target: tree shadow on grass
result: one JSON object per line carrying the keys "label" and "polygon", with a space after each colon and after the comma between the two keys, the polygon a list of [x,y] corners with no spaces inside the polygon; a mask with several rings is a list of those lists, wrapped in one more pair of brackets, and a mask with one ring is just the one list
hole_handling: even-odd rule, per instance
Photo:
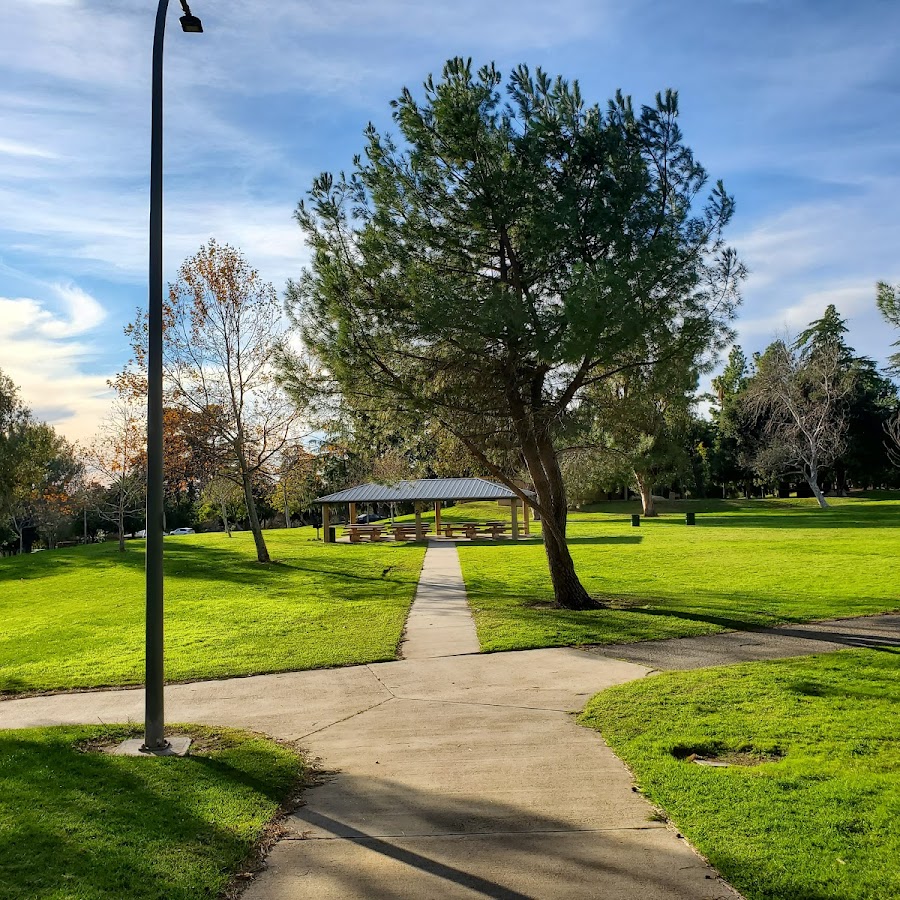
{"label": "tree shadow on grass", "polygon": [[45,552],[40,554],[27,554],[8,558],[0,561],[0,582],[11,581],[32,581],[70,569],[80,568],[84,564],[81,560],[72,557],[71,552],[67,550]]}
{"label": "tree shadow on grass", "polygon": [[555,606],[549,579],[542,578],[543,591],[533,581],[527,585],[528,594],[522,592],[522,580],[493,578],[482,573],[467,583],[468,596],[474,609],[511,636],[519,631],[529,646],[632,643],[645,640],[652,641],[730,631],[766,633],[775,629],[781,636],[844,643],[848,646],[900,647],[900,632],[896,640],[855,628],[814,631],[791,628],[804,623],[875,615],[900,609],[900,600],[893,603],[882,597],[855,597],[839,609],[820,598],[809,598],[809,613],[799,612],[795,599],[786,612],[787,602],[776,596],[694,589],[688,597],[640,593],[590,593],[604,605],[597,609],[578,611]]}
{"label": "tree shadow on grass", "polygon": [[[360,571],[360,561],[349,553],[343,556],[339,551],[319,555],[313,560],[276,559],[267,564],[258,562],[236,548],[232,550],[200,544],[184,544],[174,547],[166,546],[164,560],[166,578],[196,579],[259,586],[277,586],[299,573],[308,573],[326,581],[411,585],[418,581],[418,572],[405,572],[390,565],[390,560],[386,555],[383,561],[365,560],[372,568],[370,572]],[[124,566],[143,572],[145,565],[144,553],[127,553],[97,560],[98,565],[113,568]]]}
{"label": "tree shadow on grass", "polygon": [[791,624],[781,625],[766,625],[744,619],[671,609],[637,608],[630,610],[633,614],[648,616],[662,616],[701,622],[714,625],[727,631],[736,631],[840,644],[849,647],[874,649],[892,652],[900,651],[900,626],[896,635],[868,633],[854,629],[842,629],[837,625],[824,629],[816,627],[800,628],[801,620],[794,620]]}
{"label": "tree shadow on grass", "polygon": [[[418,581],[418,571],[405,574],[391,566],[393,554],[407,557],[411,551],[421,552],[421,545],[385,543],[380,554],[384,558],[376,560],[366,544],[365,557],[361,562],[354,546],[333,546],[327,549],[319,544],[306,558],[300,553],[295,557],[276,558],[269,564],[259,563],[247,548],[237,545],[233,548],[211,546],[205,543],[167,541],[164,550],[164,564],[166,577],[195,578],[257,585],[267,583],[276,584],[294,572],[304,571],[321,577],[364,582],[380,581],[407,584]],[[0,566],[0,581],[31,581],[65,573],[76,575],[79,569],[102,570],[122,567],[143,572],[145,567],[144,543],[128,544],[125,552],[119,552],[114,545],[102,545],[53,551],[10,559]]]}
{"label": "tree shadow on grass", "polygon": [[[15,812],[0,848],[0,880],[11,893],[5,896],[36,899],[60,896],[61,885],[79,896],[151,900],[189,900],[201,896],[215,896],[223,886],[223,873],[234,871],[250,850],[250,841],[237,830],[216,821],[224,799],[229,802],[229,816],[247,820],[259,815],[258,798],[260,794],[277,807],[292,786],[261,780],[250,769],[265,771],[265,762],[253,748],[241,747],[238,756],[213,758],[195,757],[172,760],[131,759],[72,749],[74,742],[98,729],[66,728],[36,737],[33,732],[12,733],[3,738],[2,755],[17,762],[13,769],[5,765],[6,785],[0,807],[11,804]],[[125,736],[125,730],[110,729],[114,740]],[[248,796],[249,787],[258,797]]]}
{"label": "tree shadow on grass", "polygon": [[[572,545],[590,544],[595,545],[617,545],[640,544],[643,538],[638,534],[619,535],[573,536],[567,539],[567,544]],[[533,546],[544,547],[540,536],[531,535],[531,539],[521,539],[517,544],[508,539],[479,539],[475,542],[459,543],[460,548],[478,547],[507,549],[519,546]]]}

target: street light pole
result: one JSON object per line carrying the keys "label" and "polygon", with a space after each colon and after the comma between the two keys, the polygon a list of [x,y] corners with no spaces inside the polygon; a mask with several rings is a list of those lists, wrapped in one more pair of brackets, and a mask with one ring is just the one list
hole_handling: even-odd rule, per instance
{"label": "street light pole", "polygon": [[[148,370],[146,565],[145,735],[142,750],[152,752],[165,751],[169,746],[164,735],[163,602],[164,477],[163,470],[163,266],[163,51],[168,0],[159,0],[155,24],[152,64],[149,266]],[[180,0],[185,15],[180,19],[184,32],[202,32],[201,20],[192,16],[186,0]]]}

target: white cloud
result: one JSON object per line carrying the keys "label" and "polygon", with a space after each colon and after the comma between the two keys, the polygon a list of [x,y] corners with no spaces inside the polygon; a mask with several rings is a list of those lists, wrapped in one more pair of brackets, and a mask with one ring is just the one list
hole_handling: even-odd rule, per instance
{"label": "white cloud", "polygon": [[771,340],[782,334],[794,335],[814,320],[820,318],[826,307],[832,303],[842,316],[849,319],[869,315],[874,304],[874,289],[872,283],[865,282],[822,290],[814,290],[802,295],[797,302],[773,312],[769,315],[755,319],[747,318],[741,320],[739,328],[742,337],[747,338]]}
{"label": "white cloud", "polygon": [[56,154],[40,147],[7,139],[0,137],[0,154],[14,156],[29,157],[43,159],[53,159],[58,158]]}
{"label": "white cloud", "polygon": [[53,286],[49,289],[63,309],[54,309],[45,301],[29,298],[0,298],[0,367],[20,387],[22,397],[39,419],[49,421],[71,440],[86,440],[93,434],[100,420],[109,409],[110,396],[106,375],[91,372],[90,367],[99,354],[92,335],[106,314],[97,300],[76,286],[68,284]]}
{"label": "white cloud", "polygon": [[851,327],[849,341],[858,351],[882,362],[891,351],[889,346],[896,338],[884,325],[875,306],[875,282],[879,280],[900,281],[900,266],[895,251],[900,242],[900,229],[891,204],[884,204],[884,194],[900,193],[900,186],[886,178],[877,189],[861,190],[841,200],[798,205],[758,222],[755,226],[732,241],[751,271],[744,290],[745,300],[737,327],[741,339],[751,349],[759,349],[779,334],[794,333],[822,315],[826,306],[832,302]]}

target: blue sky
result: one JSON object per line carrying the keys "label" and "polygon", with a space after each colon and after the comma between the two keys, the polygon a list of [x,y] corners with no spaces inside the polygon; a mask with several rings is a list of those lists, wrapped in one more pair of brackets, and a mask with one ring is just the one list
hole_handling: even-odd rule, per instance
{"label": "blue sky", "polygon": [[[668,86],[680,91],[683,132],[701,162],[737,196],[737,212],[728,237],[751,269],[738,324],[741,343],[750,351],[818,316],[830,301],[849,319],[855,348],[883,361],[893,339],[873,308],[875,279],[900,280],[900,4],[875,0],[847,3],[828,0],[688,0],[680,4],[632,0],[557,0],[551,3],[468,0],[354,0],[257,2],[194,0],[193,10],[204,21],[204,35],[184,35],[178,26],[178,1],[172,0],[166,55],[166,275],[210,236],[237,245],[279,290],[307,258],[291,212],[317,172],[349,166],[367,120],[390,129],[389,102],[404,84],[416,88],[451,55],[472,56],[477,64],[493,60],[505,71],[520,61],[580,80],[586,98],[603,103],[620,87],[640,104]],[[146,301],[147,172],[149,159],[149,55],[155,0],[26,0],[5,4],[0,42],[0,366],[18,383],[31,406],[72,438],[87,438],[110,403],[104,381],[128,357],[122,327]]]}

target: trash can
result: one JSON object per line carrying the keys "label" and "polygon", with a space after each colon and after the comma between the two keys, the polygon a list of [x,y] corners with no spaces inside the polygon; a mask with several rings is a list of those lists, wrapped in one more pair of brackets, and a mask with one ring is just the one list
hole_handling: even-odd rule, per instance
{"label": "trash can", "polygon": [[337,530],[335,526],[329,526],[329,541],[332,543],[336,542],[337,538]]}
{"label": "trash can", "polygon": [[695,512],[686,512],[685,517],[685,524],[688,526],[695,526]]}
{"label": "trash can", "polygon": [[640,527],[640,514],[631,514],[631,523],[633,527]]}

